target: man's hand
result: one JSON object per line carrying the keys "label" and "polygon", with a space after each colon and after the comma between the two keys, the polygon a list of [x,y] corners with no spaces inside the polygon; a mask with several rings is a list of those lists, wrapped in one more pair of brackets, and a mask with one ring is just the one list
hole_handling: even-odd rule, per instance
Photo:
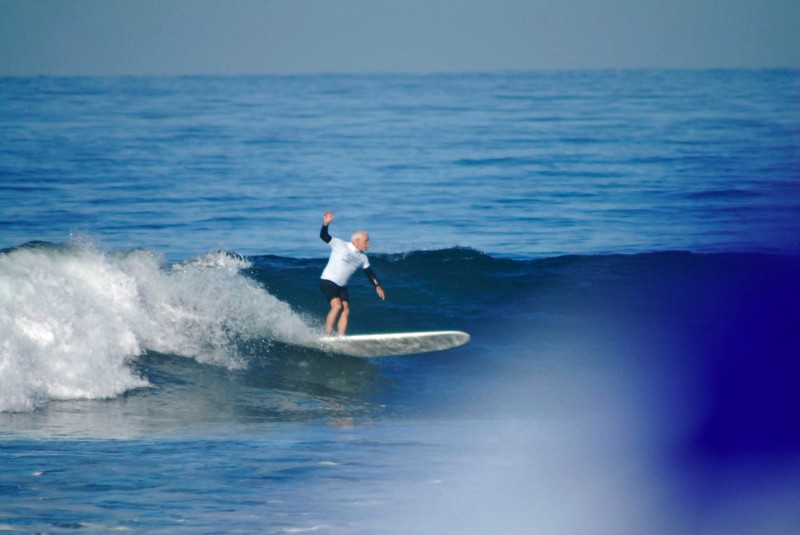
{"label": "man's hand", "polygon": [[327,226],[328,225],[333,221],[334,217],[332,210],[327,210],[329,211],[326,211],[323,217],[323,225]]}
{"label": "man's hand", "polygon": [[381,300],[385,300],[385,294],[381,286],[376,286],[376,291]]}

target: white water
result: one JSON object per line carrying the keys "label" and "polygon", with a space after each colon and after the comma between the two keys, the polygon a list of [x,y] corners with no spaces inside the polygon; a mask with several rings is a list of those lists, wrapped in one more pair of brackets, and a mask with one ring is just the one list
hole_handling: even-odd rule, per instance
{"label": "white water", "polygon": [[88,244],[72,244],[64,246],[25,247],[0,254],[0,411],[30,411],[52,400],[109,398],[150,384],[131,369],[130,361],[147,350],[186,356],[204,363],[234,368],[245,365],[237,351],[237,341],[255,338],[288,341],[313,337],[315,330],[285,304],[239,272],[250,264],[219,251],[180,265],[165,267],[159,257],[143,250],[111,255],[103,253]]}

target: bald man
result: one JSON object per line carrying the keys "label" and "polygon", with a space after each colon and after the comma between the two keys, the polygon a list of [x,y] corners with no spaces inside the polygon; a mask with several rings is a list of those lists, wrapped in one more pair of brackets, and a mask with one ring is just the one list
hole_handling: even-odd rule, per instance
{"label": "bald man", "polygon": [[320,238],[330,246],[332,250],[327,264],[321,275],[320,288],[329,302],[331,308],[326,319],[325,331],[328,335],[332,333],[335,324],[339,336],[344,336],[347,329],[350,310],[347,283],[352,274],[359,268],[363,269],[376,290],[377,294],[381,300],[385,300],[385,294],[376,275],[371,268],[366,254],[369,244],[369,235],[364,231],[358,231],[353,234],[349,243],[331,236],[328,231],[328,227],[334,218],[333,212],[329,210],[323,215],[323,223],[320,233]]}

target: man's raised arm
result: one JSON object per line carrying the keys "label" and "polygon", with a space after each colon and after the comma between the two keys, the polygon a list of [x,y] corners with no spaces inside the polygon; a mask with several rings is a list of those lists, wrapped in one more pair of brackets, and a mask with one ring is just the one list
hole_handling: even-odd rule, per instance
{"label": "man's raised arm", "polygon": [[324,213],[323,219],[323,223],[320,232],[320,237],[325,243],[329,243],[332,239],[328,231],[328,227],[330,223],[334,218],[333,211],[329,210]]}

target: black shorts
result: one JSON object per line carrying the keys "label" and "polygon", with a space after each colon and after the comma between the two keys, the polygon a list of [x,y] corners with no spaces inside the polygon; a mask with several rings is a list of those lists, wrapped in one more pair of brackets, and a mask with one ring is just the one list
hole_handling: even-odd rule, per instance
{"label": "black shorts", "polygon": [[347,287],[342,287],[327,279],[320,279],[319,286],[329,302],[338,297],[343,302],[349,302],[349,293]]}

